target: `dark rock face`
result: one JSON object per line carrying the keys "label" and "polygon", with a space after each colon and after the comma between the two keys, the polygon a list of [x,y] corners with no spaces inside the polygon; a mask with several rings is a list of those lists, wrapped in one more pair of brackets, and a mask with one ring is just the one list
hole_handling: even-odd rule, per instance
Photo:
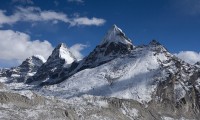
{"label": "dark rock face", "polygon": [[64,43],[60,44],[54,49],[52,53],[44,64],[38,69],[36,74],[32,77],[27,80],[26,83],[37,82],[37,81],[41,83],[44,80],[49,79],[49,81],[50,83],[52,78],[52,80],[57,78],[59,73],[65,68],[65,64],[67,68],[71,63],[76,60],[76,59],[68,49]]}
{"label": "dark rock face", "polygon": [[102,63],[107,62],[117,57],[120,57],[121,55],[125,55],[130,53],[133,49],[133,45],[129,44],[117,43],[111,42],[113,43],[105,43],[102,45],[97,46],[84,60],[84,65],[82,66],[88,66],[93,67],[101,65]]}
{"label": "dark rock face", "polygon": [[20,72],[26,72],[27,71],[32,72],[36,72],[37,70],[45,61],[41,60],[40,58],[36,56],[31,56],[33,57],[29,58],[22,62],[22,64],[18,67],[20,68]]}
{"label": "dark rock face", "polygon": [[83,61],[84,61],[83,66],[87,66],[94,67],[111,60],[122,55],[124,55],[129,54],[134,47],[132,44],[130,39],[128,39],[122,31],[123,30],[119,29],[116,25],[113,25],[113,26],[108,32],[104,38],[101,44],[96,47]]}
{"label": "dark rock face", "polygon": [[198,62],[194,64],[196,67],[200,68],[200,62]]}

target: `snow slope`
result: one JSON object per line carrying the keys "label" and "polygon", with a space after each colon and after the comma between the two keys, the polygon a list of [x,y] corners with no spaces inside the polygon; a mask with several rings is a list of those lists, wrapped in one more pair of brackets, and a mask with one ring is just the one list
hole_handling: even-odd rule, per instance
{"label": "snow slope", "polygon": [[[57,85],[51,86],[41,90],[46,94],[50,94],[66,98],[70,98],[75,96],[79,96],[85,94],[114,97],[126,99],[133,99],[138,101],[142,103],[151,101],[151,96],[155,90],[156,87],[155,80],[160,79],[165,79],[165,72],[161,70],[160,65],[160,61],[164,61],[168,59],[166,56],[166,50],[161,46],[153,47],[155,46],[149,45],[135,48],[131,53],[127,55],[123,55],[109,62],[97,67],[83,70],[75,74],[68,79],[61,83]],[[154,51],[159,48],[163,50],[159,54],[155,55],[156,51]]]}

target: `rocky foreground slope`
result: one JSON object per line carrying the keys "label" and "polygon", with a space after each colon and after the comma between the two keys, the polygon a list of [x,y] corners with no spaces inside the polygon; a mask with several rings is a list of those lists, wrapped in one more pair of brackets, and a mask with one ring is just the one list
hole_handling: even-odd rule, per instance
{"label": "rocky foreground slope", "polygon": [[155,115],[156,117],[159,115],[154,114],[154,112],[145,108],[144,106],[136,101],[128,100],[122,100],[115,98],[98,97],[85,95],[80,97],[76,97],[72,99],[68,99],[66,100],[62,99],[48,98],[43,97],[29,91],[29,94],[24,95],[10,91],[0,91],[0,119],[5,120],[24,120],[26,119],[37,120],[91,120],[104,119],[108,120],[112,119],[113,120],[117,120],[146,119],[153,120]]}
{"label": "rocky foreground slope", "polygon": [[[1,116],[7,119],[18,117],[20,119],[28,119],[27,115],[34,114],[31,119],[71,119],[94,120],[98,119],[115,120],[132,120],[143,120],[194,119],[198,120],[200,117],[200,68],[198,63],[194,65],[189,64],[171,54],[165,47],[155,40],[151,41],[148,45],[135,46],[127,36],[123,33],[121,29],[114,25],[108,32],[100,44],[87,56],[82,61],[77,61],[76,59],[67,47],[63,44],[58,45],[52,53],[46,62],[41,64],[32,71],[33,75],[29,76],[23,73],[30,73],[27,71],[19,72],[15,72],[16,75],[5,74],[5,71],[12,71],[12,69],[2,70],[0,76],[1,74],[0,82],[3,82],[0,97],[2,115]],[[17,75],[21,76],[22,72],[25,77],[20,77],[19,81]],[[7,114],[15,114],[9,118]],[[6,110],[8,112],[2,112]]]}

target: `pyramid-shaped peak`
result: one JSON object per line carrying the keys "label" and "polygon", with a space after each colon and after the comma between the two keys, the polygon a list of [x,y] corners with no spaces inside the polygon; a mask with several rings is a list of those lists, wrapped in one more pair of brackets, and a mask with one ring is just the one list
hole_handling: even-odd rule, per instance
{"label": "pyramid-shaped peak", "polygon": [[67,64],[71,64],[75,59],[76,61],[76,59],[73,54],[72,54],[68,48],[65,43],[62,43],[60,44],[55,48],[50,56],[47,61],[47,62],[51,62],[55,60],[62,59],[64,59]]}
{"label": "pyramid-shaped peak", "polygon": [[115,43],[119,43],[132,45],[131,40],[127,37],[126,37],[124,32],[123,34],[123,31],[118,27],[116,27],[118,26],[114,24],[107,33],[104,38],[102,42],[100,43],[102,44],[114,42]]}

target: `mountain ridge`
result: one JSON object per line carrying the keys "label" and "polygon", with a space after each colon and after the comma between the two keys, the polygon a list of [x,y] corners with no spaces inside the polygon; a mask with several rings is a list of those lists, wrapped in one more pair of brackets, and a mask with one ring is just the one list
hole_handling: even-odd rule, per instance
{"label": "mountain ridge", "polygon": [[[172,54],[161,44],[157,40],[152,40],[148,45],[134,46],[129,38],[125,36],[121,29],[114,25],[113,25],[99,45],[97,45],[91,53],[80,61],[77,60],[64,44],[59,44],[54,50],[46,62],[39,67],[36,73],[32,76],[24,83],[20,84],[22,86],[10,86],[16,89],[27,89],[27,85],[32,91],[45,96],[52,96],[63,100],[78,99],[84,96],[88,99],[93,99],[89,96],[100,97],[104,97],[118,100],[117,105],[122,110],[124,101],[137,101],[142,106],[141,108],[152,112],[154,119],[163,119],[162,116],[167,116],[176,119],[186,118],[187,119],[198,119],[200,108],[200,71],[199,64],[192,65],[183,61]],[[102,106],[106,104],[103,101]],[[133,115],[131,118],[136,119]],[[5,80],[10,81],[10,78]],[[126,111],[125,113],[130,113]]]}

